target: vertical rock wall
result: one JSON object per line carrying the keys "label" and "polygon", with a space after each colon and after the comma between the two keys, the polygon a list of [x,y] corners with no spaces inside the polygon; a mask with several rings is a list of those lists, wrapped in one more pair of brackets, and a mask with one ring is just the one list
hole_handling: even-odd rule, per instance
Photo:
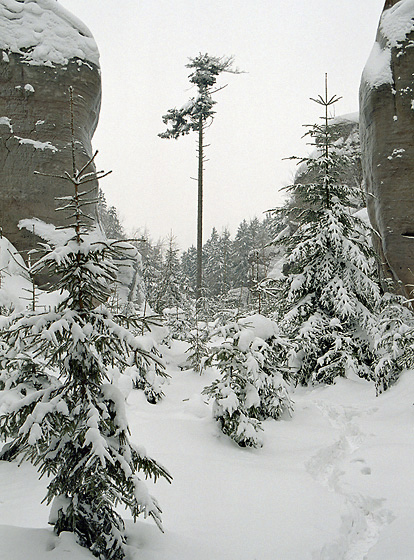
{"label": "vertical rock wall", "polygon": [[0,0],[0,225],[5,235],[20,252],[32,249],[35,243],[33,235],[24,230],[20,231],[17,226],[20,219],[36,217],[59,225],[65,225],[65,219],[62,213],[55,213],[56,197],[68,194],[68,184],[63,180],[36,175],[34,171],[50,174],[61,174],[65,171],[72,172],[69,96],[68,90],[71,85],[74,91],[75,143],[78,169],[85,164],[92,153],[91,139],[98,122],[101,97],[101,86],[98,49],[88,29],[54,0]]}
{"label": "vertical rock wall", "polygon": [[409,237],[414,234],[414,0],[387,0],[380,21],[375,44],[362,76],[360,92],[360,132],[363,172],[367,194],[367,203],[370,220],[378,235],[374,240],[382,260],[384,275],[402,283],[402,291],[409,296],[414,286],[414,240]]}

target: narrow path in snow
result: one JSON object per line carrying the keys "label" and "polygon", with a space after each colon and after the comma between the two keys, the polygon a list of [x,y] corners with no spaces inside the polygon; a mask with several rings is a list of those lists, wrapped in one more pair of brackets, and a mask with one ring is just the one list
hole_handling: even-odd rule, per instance
{"label": "narrow path in snow", "polygon": [[377,543],[382,528],[393,520],[392,512],[382,507],[384,500],[353,492],[341,479],[345,473],[342,469],[346,460],[360,464],[361,473],[365,475],[371,475],[371,470],[362,457],[351,460],[351,455],[359,449],[365,437],[354,420],[361,412],[351,407],[346,407],[319,402],[315,402],[316,407],[329,421],[331,425],[338,433],[338,439],[331,445],[322,449],[310,459],[306,466],[309,473],[317,480],[331,491],[341,495],[345,500],[349,513],[342,517],[342,524],[338,538],[333,542],[324,546],[322,550],[313,555],[314,560],[365,560],[371,548]]}

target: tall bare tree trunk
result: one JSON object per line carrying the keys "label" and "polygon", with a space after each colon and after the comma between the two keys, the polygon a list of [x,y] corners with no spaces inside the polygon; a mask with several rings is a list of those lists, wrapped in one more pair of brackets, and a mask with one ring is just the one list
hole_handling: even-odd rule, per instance
{"label": "tall bare tree trunk", "polygon": [[204,120],[201,115],[199,119],[198,142],[198,202],[197,225],[197,264],[196,287],[197,310],[200,306],[200,300],[202,296],[202,254],[203,238],[202,240],[203,232],[203,158],[204,160],[203,151],[203,138]]}

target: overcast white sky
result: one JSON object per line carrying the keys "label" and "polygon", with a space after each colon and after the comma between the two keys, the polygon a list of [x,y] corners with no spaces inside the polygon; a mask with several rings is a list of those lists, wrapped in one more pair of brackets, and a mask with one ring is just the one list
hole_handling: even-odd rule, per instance
{"label": "overcast white sky", "polygon": [[296,166],[282,158],[306,153],[303,124],[315,123],[320,114],[320,108],[308,99],[323,93],[325,72],[329,73],[329,91],[343,97],[336,107],[336,115],[358,111],[358,90],[361,73],[372,47],[384,0],[121,0],[59,0],[61,4],[82,20],[92,30],[101,54],[103,98],[100,120],[92,145],[99,150],[98,167],[114,172],[101,183],[109,204],[117,206],[127,231],[147,227],[153,239],[164,237],[173,231],[182,249],[194,243],[196,235],[196,182],[190,179],[197,174],[195,134],[175,140],[163,140],[156,135],[165,129],[160,117],[170,108],[182,105],[195,91],[189,90],[187,60],[201,52],[217,56],[234,54],[236,64],[245,74],[220,76],[218,85],[229,85],[217,94],[216,117],[207,135],[209,161],[205,164],[205,239],[215,225],[219,230],[228,225],[233,235],[241,220],[261,216],[264,211],[279,204],[282,200],[278,190],[291,181]]}

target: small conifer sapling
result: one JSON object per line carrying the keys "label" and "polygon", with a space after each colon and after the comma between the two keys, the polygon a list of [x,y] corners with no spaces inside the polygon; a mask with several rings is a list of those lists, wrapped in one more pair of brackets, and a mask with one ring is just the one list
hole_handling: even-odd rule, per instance
{"label": "small conifer sapling", "polygon": [[293,404],[288,393],[287,386],[288,372],[283,366],[288,348],[287,342],[279,336],[277,325],[272,321],[260,315],[255,315],[229,323],[219,329],[219,333],[224,340],[212,349],[212,354],[206,361],[206,365],[215,365],[221,374],[212,384],[204,389],[203,393],[213,400],[213,416],[218,421],[221,431],[232,439],[241,447],[262,447],[262,421],[268,418],[278,419],[285,411],[291,413],[293,409]]}
{"label": "small conifer sapling", "polygon": [[41,357],[43,363],[59,376],[59,382],[33,388],[0,418],[0,435],[11,439],[20,455],[36,465],[41,476],[46,475],[50,478],[45,499],[47,503],[53,502],[50,519],[57,534],[66,531],[74,532],[80,545],[87,547],[100,560],[120,560],[124,558],[126,538],[123,520],[115,508],[119,503],[128,508],[135,520],[140,514],[152,517],[161,529],[160,509],[155,499],[150,496],[138,473],[156,480],[159,476],[171,481],[169,473],[130,441],[123,395],[109,381],[107,373],[111,365],[129,366],[131,357],[138,363],[142,356],[151,358],[144,341],[116,322],[104,305],[111,292],[111,286],[116,279],[115,259],[128,257],[130,246],[124,241],[109,242],[86,211],[96,202],[88,185],[106,174],[88,170],[95,156],[80,170],[76,168],[72,109],[72,171],[56,178],[71,183],[74,193],[61,199],[61,209],[68,212],[70,223],[56,237],[57,241],[44,244],[42,257],[32,266],[33,273],[49,270],[52,278],[57,278],[54,288],[62,291],[63,298],[55,309],[47,312],[33,311],[29,313],[11,316],[3,325],[1,336],[2,347],[1,362],[4,369],[11,357],[28,355],[26,368],[22,363],[19,383],[28,383],[32,375],[30,360]]}

